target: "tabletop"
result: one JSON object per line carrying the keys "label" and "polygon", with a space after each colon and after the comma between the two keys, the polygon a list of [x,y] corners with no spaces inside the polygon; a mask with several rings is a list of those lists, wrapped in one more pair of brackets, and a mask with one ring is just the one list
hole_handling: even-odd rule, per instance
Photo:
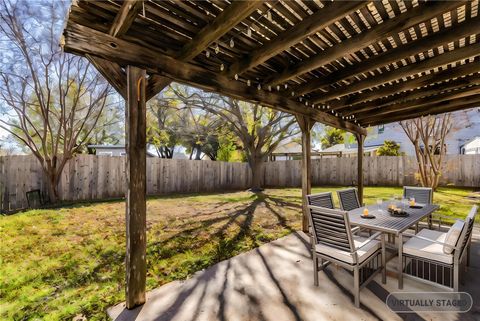
{"label": "tabletop", "polygon": [[414,208],[406,207],[406,212],[410,215],[405,217],[396,217],[389,214],[388,209],[389,202],[383,202],[380,206],[376,204],[366,206],[369,211],[369,215],[373,215],[376,217],[372,219],[361,218],[361,216],[365,207],[362,207],[349,211],[349,219],[351,225],[358,226],[374,230],[397,234],[401,233],[421,220],[431,214],[439,208],[439,206],[434,204],[416,204],[422,206],[422,208]]}

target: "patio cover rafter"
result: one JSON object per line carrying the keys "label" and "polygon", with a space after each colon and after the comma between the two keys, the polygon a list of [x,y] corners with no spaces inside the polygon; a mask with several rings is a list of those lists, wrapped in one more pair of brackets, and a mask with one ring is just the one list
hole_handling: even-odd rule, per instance
{"label": "patio cover rafter", "polygon": [[308,107],[301,103],[271,92],[254,88],[233,80],[221,74],[212,72],[194,64],[186,63],[161,53],[121,39],[117,39],[113,37],[84,26],[74,25],[65,30],[65,50],[71,52],[91,55],[114,60],[122,64],[142,66],[151,74],[158,74],[205,90],[218,92],[234,98],[258,102],[270,107],[293,114],[299,114],[307,116],[315,120],[329,125],[365,135],[366,130],[352,123],[342,120],[313,108]]}
{"label": "patio cover rafter", "polygon": [[375,69],[400,61],[406,57],[410,57],[416,54],[426,52],[430,50],[468,36],[475,34],[475,30],[480,24],[480,16],[466,21],[455,27],[450,27],[444,30],[416,40],[396,48],[377,55],[369,59],[369,63],[363,64],[358,64],[334,72],[325,77],[312,82],[298,89],[298,95],[305,94],[320,88],[331,86],[338,82]]}
{"label": "patio cover rafter", "polygon": [[[375,26],[366,32],[360,33],[342,42],[327,49],[321,54],[312,57],[298,64],[289,67],[278,75],[274,75],[266,82],[272,86],[279,84],[323,66],[327,63],[364,48],[373,43],[389,37],[395,35],[398,31],[407,29],[453,8],[458,7],[461,3],[446,1],[440,1],[438,2],[431,2],[423,3],[413,9]],[[321,86],[320,80],[317,82],[312,82],[304,86],[298,86],[296,92],[301,95],[317,89]]]}
{"label": "patio cover rafter", "polygon": [[[213,77],[223,83],[230,83],[224,88],[193,76],[178,77],[168,69],[152,68],[150,87],[160,90],[174,79],[228,95],[234,94],[236,98],[258,101],[268,106],[297,114],[308,115],[316,120],[358,133],[360,114],[371,110],[356,109],[354,105],[372,99],[382,99],[387,87],[408,87],[412,77],[432,69],[455,70],[455,65],[469,59],[474,69],[478,61],[470,58],[480,56],[478,26],[480,22],[478,14],[478,1],[430,1],[410,2],[328,1],[322,2],[290,1],[211,1],[189,2],[93,0],[79,0],[71,11],[66,32],[77,26],[85,26],[105,35],[109,35],[174,59],[168,61],[188,63],[189,70],[202,71],[203,75],[221,74],[224,78]],[[126,68],[127,61],[118,61],[114,54],[108,57],[97,52],[88,54],[112,61],[108,69]],[[263,86],[256,95],[253,88],[239,91],[234,81],[244,85],[251,83],[252,87]],[[328,105],[334,112],[324,110],[318,105]],[[70,41],[64,49],[73,51]],[[229,45],[233,39],[235,46]],[[143,67],[139,61],[136,66]],[[398,86],[389,85],[396,82]]]}

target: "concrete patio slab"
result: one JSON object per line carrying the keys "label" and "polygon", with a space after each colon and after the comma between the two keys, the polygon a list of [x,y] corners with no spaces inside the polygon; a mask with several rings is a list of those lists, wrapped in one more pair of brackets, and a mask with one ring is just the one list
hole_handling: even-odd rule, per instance
{"label": "concrete patio slab", "polygon": [[[258,320],[262,321],[343,320],[480,320],[480,234],[477,228],[473,236],[472,257],[472,265],[466,273],[467,281],[462,291],[470,292],[474,300],[474,306],[469,313],[444,313],[440,314],[420,313],[397,314],[388,309],[384,302],[390,292],[398,292],[396,278],[389,276],[386,285],[382,285],[380,274],[361,292],[361,307],[357,309],[352,302],[353,281],[351,274],[344,270],[331,265],[319,275],[320,284],[317,288],[313,284],[313,269],[306,236],[302,233],[295,233],[217,264],[198,273],[188,280],[172,282],[152,291],[147,294],[147,301],[144,305],[133,310],[126,310],[124,303],[114,306],[107,311],[112,320],[123,321],[128,320],[185,321],[202,320],[239,321]],[[405,278],[403,292],[420,291],[443,291],[438,288]],[[396,263],[394,258],[389,264],[389,269],[394,269]]]}

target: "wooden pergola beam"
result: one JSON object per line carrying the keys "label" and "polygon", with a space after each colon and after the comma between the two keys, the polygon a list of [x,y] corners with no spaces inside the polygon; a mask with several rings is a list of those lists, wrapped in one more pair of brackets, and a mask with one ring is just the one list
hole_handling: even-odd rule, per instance
{"label": "wooden pergola beam", "polygon": [[[212,22],[201,29],[192,40],[187,43],[175,56],[179,61],[187,62],[191,60],[207,48],[213,42],[218,40],[263,4],[264,0],[260,0],[256,1],[235,1],[217,16]],[[147,86],[147,100],[151,98],[160,92],[173,81],[167,77],[163,77],[157,74],[150,76],[151,80]]]}
{"label": "wooden pergola beam", "polygon": [[446,52],[438,56],[428,58],[420,62],[413,64],[404,66],[386,73],[360,81],[358,81],[347,86],[343,86],[337,89],[332,89],[327,92],[322,94],[319,98],[314,100],[313,103],[321,103],[347,95],[387,83],[399,79],[452,63],[456,62],[476,56],[480,53],[480,43],[475,43],[461,48]]}
{"label": "wooden pergola beam", "polygon": [[456,90],[476,85],[480,85],[480,73],[473,74],[474,75],[456,79],[436,85],[411,91],[408,91],[401,94],[392,96],[386,99],[371,101],[356,105],[353,110],[342,115],[348,116],[354,114],[361,116],[366,112],[373,110],[379,110],[383,107],[404,102],[405,100],[409,100],[409,101],[438,94],[438,93],[452,90]]}
{"label": "wooden pergola beam", "polygon": [[302,206],[303,210],[302,223],[302,230],[307,233],[309,232],[308,215],[309,212],[307,199],[307,195],[311,194],[311,130],[315,123],[312,119],[302,115],[296,115],[296,118],[302,133],[301,140],[302,138]]}
{"label": "wooden pergola beam", "polygon": [[[453,9],[459,6],[466,1],[461,2],[441,1],[434,1],[422,4],[403,14],[397,16],[371,28],[369,31],[361,33],[329,48],[317,55],[296,65],[290,66],[279,75],[274,78],[267,81],[269,85],[276,85],[287,81],[295,77],[318,68],[332,61],[353,53],[368,46],[370,44],[398,33],[399,31],[407,29],[420,23],[435,17],[445,12]],[[300,95],[314,90],[309,84],[303,84],[294,88],[294,92]]]}
{"label": "wooden pergola beam", "polygon": [[298,90],[298,95],[305,94],[318,89],[332,85],[342,80],[347,79],[360,74],[386,66],[392,63],[397,62],[403,59],[438,47],[471,35],[477,33],[476,29],[480,24],[480,15],[458,25],[452,26],[450,28],[440,31],[385,52],[365,61],[332,73],[327,76],[300,86]]}
{"label": "wooden pergola beam", "polygon": [[227,74],[231,77],[236,74],[240,74],[264,62],[301,41],[305,39],[352,12],[366,5],[366,3],[361,1],[337,1],[330,4],[304,19],[290,29],[282,33],[272,40],[261,46],[256,50],[232,64],[229,68]]}
{"label": "wooden pergola beam", "polygon": [[114,37],[119,37],[126,33],[135,19],[137,15],[143,7],[143,0],[124,0],[109,30],[109,34]]}
{"label": "wooden pergola beam", "polygon": [[78,25],[71,25],[64,30],[65,42],[65,51],[77,53],[84,55],[88,54],[102,57],[106,59],[113,59],[121,64],[145,67],[151,73],[156,73],[187,84],[209,91],[217,92],[231,97],[260,103],[275,109],[287,112],[291,114],[302,114],[322,123],[349,131],[366,134],[366,130],[354,124],[305,105],[276,93],[250,87],[241,82],[233,80],[225,76],[205,69],[196,65],[183,62],[159,52],[121,39],[115,38],[90,28]]}
{"label": "wooden pergola beam", "polygon": [[249,16],[263,4],[263,0],[259,1],[234,1],[209,24],[200,30],[191,41],[186,44],[179,52],[176,57],[178,59],[184,61],[188,61],[192,59],[208,47],[213,42],[219,39],[242,21]]}
{"label": "wooden pergola beam", "polygon": [[429,105],[447,100],[471,96],[475,95],[480,94],[480,84],[475,86],[466,88],[431,96],[413,100],[409,100],[389,105],[385,107],[380,107],[367,113],[361,113],[356,117],[358,121],[361,121],[377,117],[379,118],[384,117],[389,117],[385,115],[401,112],[406,112],[416,108]]}
{"label": "wooden pergola beam", "polygon": [[451,90],[456,90],[480,84],[480,74],[477,73],[472,76],[469,76],[441,83],[437,85],[426,87],[428,88],[420,88],[416,90],[409,91],[386,98],[370,101],[356,105],[349,110],[352,110],[344,115],[347,116],[354,114],[360,115],[363,113],[383,107],[404,102],[406,100],[411,100],[435,95],[439,93]]}
{"label": "wooden pergola beam", "polygon": [[126,74],[124,70],[118,64],[102,58],[90,55],[86,55],[86,57],[95,67],[100,73],[125,100],[127,99],[127,83]]}
{"label": "wooden pergola beam", "polygon": [[393,114],[388,117],[380,117],[368,119],[363,120],[361,123],[370,126],[374,126],[380,124],[384,124],[409,119],[416,118],[425,115],[434,115],[443,113],[450,112],[460,109],[462,109],[478,107],[480,103],[480,95],[475,95],[473,96],[465,97],[456,99],[448,100],[438,103],[427,105],[422,106],[413,110],[408,113],[401,112]]}
{"label": "wooden pergola beam", "polygon": [[366,136],[364,135],[359,134],[355,134],[355,137],[357,141],[357,184],[358,196],[360,204],[363,204],[364,188],[364,178],[363,169],[364,147],[364,143]]}
{"label": "wooden pergola beam", "polygon": [[[404,81],[392,84],[370,91],[351,97],[345,97],[338,100],[328,101],[327,104],[334,110],[342,110],[343,115],[348,116],[357,113],[357,106],[362,106],[362,103],[368,103],[373,100],[380,99],[403,92],[401,95],[408,95],[408,91],[412,90],[421,91],[423,87],[439,82],[448,81],[460,77],[480,72],[480,65],[477,61],[476,63],[470,63],[437,72],[431,72],[430,74]],[[343,109],[350,109],[344,113]]]}
{"label": "wooden pergola beam", "polygon": [[126,118],[126,149],[127,153],[126,166],[127,194],[126,219],[126,236],[127,240],[126,255],[126,308],[131,309],[144,303],[146,298],[145,290],[146,284],[146,165],[146,99],[145,95],[146,81],[146,71],[138,67],[127,66],[127,95]]}
{"label": "wooden pergola beam", "polygon": [[171,79],[166,77],[161,76],[157,74],[153,74],[148,77],[146,89],[146,99],[147,101],[154,97],[155,96],[171,83]]}

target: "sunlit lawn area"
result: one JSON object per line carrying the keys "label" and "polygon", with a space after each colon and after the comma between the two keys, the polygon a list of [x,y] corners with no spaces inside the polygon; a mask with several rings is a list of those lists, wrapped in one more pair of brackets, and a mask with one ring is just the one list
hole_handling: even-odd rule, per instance
{"label": "sunlit lawn area", "polygon": [[[83,316],[91,320],[106,319],[105,309],[124,299],[125,206],[123,201],[116,201],[63,207],[59,209],[37,210],[0,217],[0,229],[2,237],[0,259],[1,295],[0,320],[60,320]],[[171,281],[187,278],[195,272],[223,260],[285,235],[301,227],[300,189],[268,189],[263,193],[237,192],[221,194],[174,196],[149,199],[148,204],[148,255],[148,272],[147,285],[149,290]],[[441,205],[440,214],[463,218],[474,202],[468,196],[472,190],[440,188],[435,194],[434,202]],[[401,194],[401,188],[365,187],[365,203],[374,203],[377,198],[389,199],[395,194]],[[314,188],[314,192],[329,191],[336,188]]]}

